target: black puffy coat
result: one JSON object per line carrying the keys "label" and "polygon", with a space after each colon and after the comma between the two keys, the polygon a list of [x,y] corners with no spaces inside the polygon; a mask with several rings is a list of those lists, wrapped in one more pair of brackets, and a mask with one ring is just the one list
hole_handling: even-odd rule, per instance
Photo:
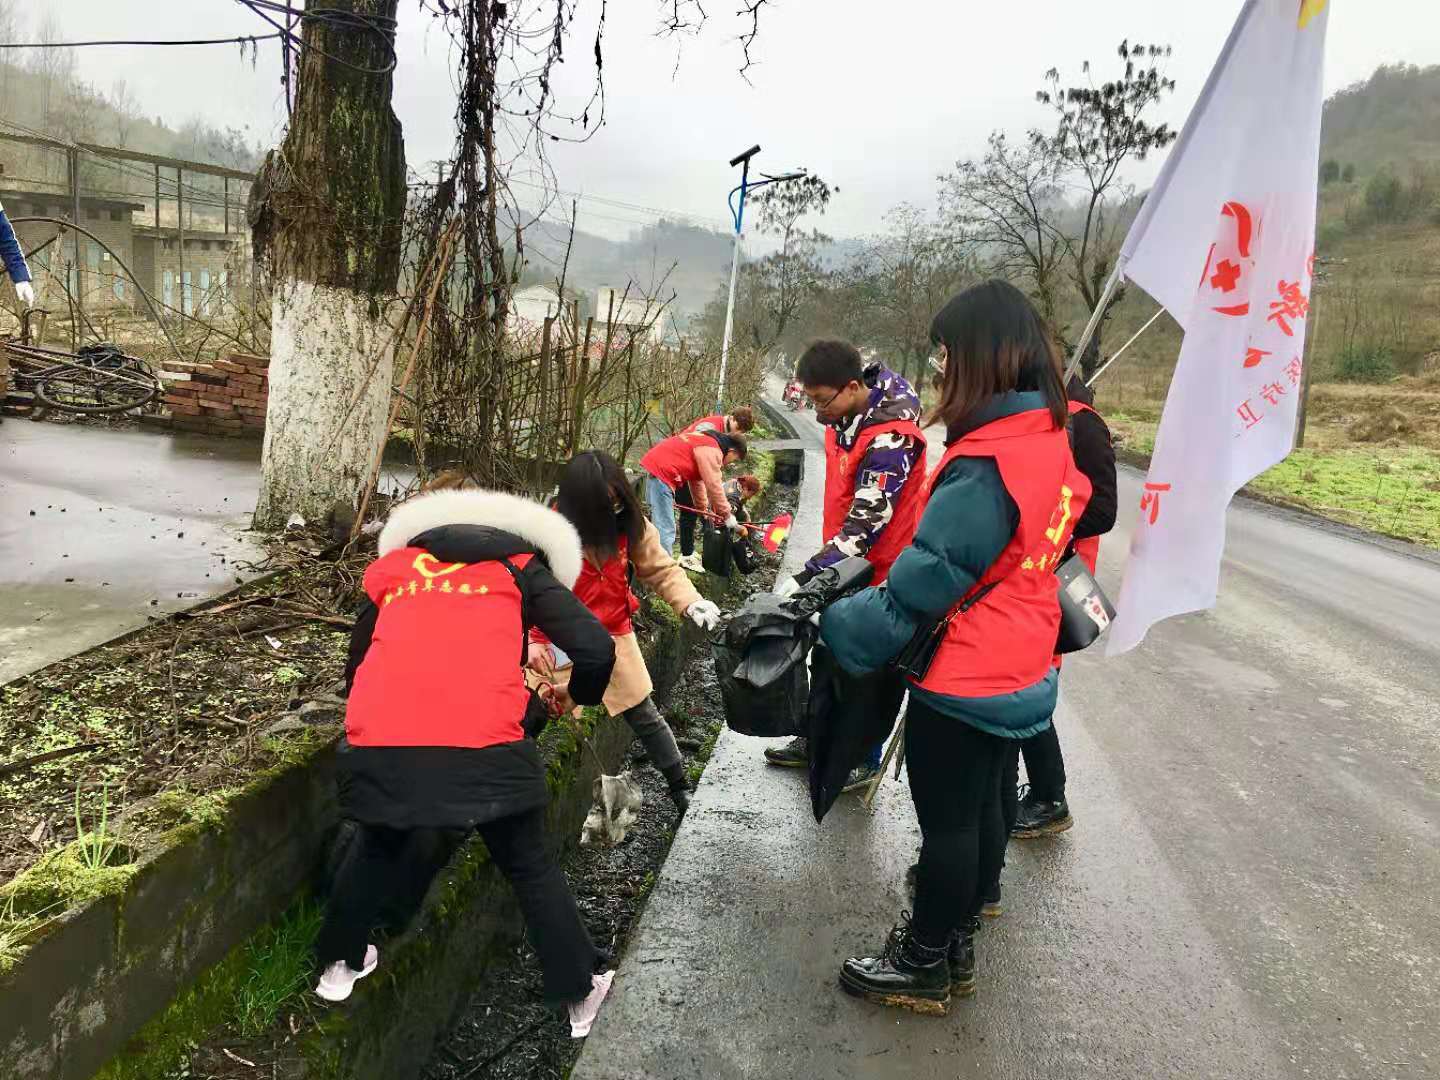
{"label": "black puffy coat", "polygon": [[[479,563],[528,554],[534,555],[517,574],[525,628],[537,627],[569,655],[574,665],[568,690],[578,705],[600,704],[614,664],[614,640],[570,589],[580,566],[580,540],[565,518],[530,501],[491,491],[448,491],[421,496],[396,508],[380,538],[381,555],[400,547],[421,547],[442,563]],[[467,828],[545,805],[548,800],[544,766],[533,737],[481,747],[340,745],[338,775],[343,815],[363,823],[402,828]],[[352,636],[346,674],[347,694],[371,646],[380,614],[375,604],[367,600],[359,613]],[[495,642],[494,648],[512,653],[520,665],[524,652],[522,640]],[[524,725],[533,735],[541,707],[533,700],[531,720]]]}

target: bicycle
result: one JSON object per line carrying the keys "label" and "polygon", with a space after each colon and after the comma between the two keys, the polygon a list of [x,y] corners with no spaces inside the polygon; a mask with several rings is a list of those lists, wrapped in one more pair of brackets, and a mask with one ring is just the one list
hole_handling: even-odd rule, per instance
{"label": "bicycle", "polygon": [[29,389],[42,404],[61,411],[87,415],[115,414],[141,408],[163,393],[163,384],[144,360],[127,354],[114,344],[102,343],[82,347],[76,354],[31,344],[31,316],[49,316],[45,309],[29,309],[22,314],[19,341],[12,337],[0,339],[0,348],[15,368],[16,389]]}

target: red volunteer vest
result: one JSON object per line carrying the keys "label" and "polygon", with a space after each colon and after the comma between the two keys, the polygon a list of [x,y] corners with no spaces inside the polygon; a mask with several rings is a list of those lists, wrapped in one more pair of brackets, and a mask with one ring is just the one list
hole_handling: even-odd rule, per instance
{"label": "red volunteer vest", "polygon": [[951,461],[961,456],[993,458],[1021,517],[1013,538],[972,590],[996,582],[995,587],[968,611],[953,618],[920,687],[933,692],[963,698],[994,696],[1019,691],[1042,680],[1051,666],[1059,626],[1058,581],[1054,573],[1092,491],[1089,480],[1076,468],[1065,429],[1055,429],[1048,409],[1026,411],[989,423],[956,441],[947,450],[924,489],[927,503],[935,481]]}
{"label": "red volunteer vest", "polygon": [[691,432],[675,435],[656,443],[642,458],[640,464],[643,469],[671,487],[676,488],[699,479],[699,468],[694,458],[694,448],[698,445],[717,445],[708,434]]}
{"label": "red volunteer vest", "polygon": [[587,556],[582,562],[582,569],[573,589],[577,597],[600,621],[612,636],[622,636],[632,631],[632,617],[640,605],[630,588],[628,577],[628,539],[622,535],[619,544],[618,553],[599,567]]}
{"label": "red volunteer vest", "polygon": [[697,433],[699,428],[703,425],[707,425],[713,431],[720,434],[724,434],[726,429],[726,414],[713,414],[698,419],[681,430],[680,434],[686,434]]}
{"label": "red volunteer vest", "polygon": [[[502,562],[442,563],[421,548],[407,547],[383,556],[367,568],[363,581],[366,593],[380,609],[370,648],[356,674],[346,713],[347,738],[353,746],[426,746],[477,748],[520,740],[529,694],[521,665],[523,631],[521,592]],[[532,558],[527,553],[510,558],[517,571]]]}
{"label": "red volunteer vest", "polygon": [[826,467],[822,540],[826,544],[837,535],[846,520],[854,500],[856,488],[864,482],[855,475],[875,435],[892,432],[910,436],[918,441],[918,456],[896,502],[893,516],[864,557],[876,568],[872,584],[878,585],[885,580],[889,569],[900,553],[911,543],[926,496],[925,450],[926,442],[924,434],[915,422],[902,420],[885,423],[864,429],[849,450],[840,448],[834,428],[825,426]]}
{"label": "red volunteer vest", "polygon": [[[1095,536],[1075,541],[1076,550],[1093,575],[1096,571],[1101,537]],[[1081,412],[1090,412],[1099,415],[1091,406],[1072,400],[1069,403],[1069,412],[1072,417]]]}

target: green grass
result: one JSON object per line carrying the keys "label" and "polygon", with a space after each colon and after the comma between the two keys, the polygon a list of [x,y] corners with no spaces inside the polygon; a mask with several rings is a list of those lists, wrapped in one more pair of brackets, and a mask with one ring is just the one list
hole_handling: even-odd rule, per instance
{"label": "green grass", "polygon": [[1440,547],[1440,454],[1425,449],[1297,450],[1284,461],[1250,483],[1250,489],[1270,497],[1305,508],[1344,523],[1429,546]]}
{"label": "green grass", "polygon": [[48,925],[52,918],[60,914],[59,905],[55,905],[55,910],[34,912],[17,911],[14,894],[9,894],[0,901],[0,975],[3,975],[14,967],[28,949],[31,939]]}
{"label": "green grass", "polygon": [[308,986],[312,970],[312,950],[324,919],[324,910],[316,903],[308,901],[296,906],[281,920],[252,939],[245,953],[246,975],[233,992],[233,1016],[229,1025],[242,1036],[253,1037],[267,1030],[285,1005]]}
{"label": "green grass", "polygon": [[239,1036],[256,1036],[268,1029],[283,1008],[305,991],[312,973],[311,951],[323,920],[323,908],[308,898],[294,905],[276,922],[263,927],[214,966],[133,1038],[125,1050],[96,1075],[95,1080],[147,1080],[187,1074],[184,1070],[196,1046],[213,1031],[222,1028]]}
{"label": "green grass", "polygon": [[[1246,490],[1345,524],[1440,549],[1440,453],[1422,448],[1297,449],[1280,464],[1251,481]],[[1117,446],[1146,456],[1153,451],[1156,424],[1119,415],[1111,420]]]}

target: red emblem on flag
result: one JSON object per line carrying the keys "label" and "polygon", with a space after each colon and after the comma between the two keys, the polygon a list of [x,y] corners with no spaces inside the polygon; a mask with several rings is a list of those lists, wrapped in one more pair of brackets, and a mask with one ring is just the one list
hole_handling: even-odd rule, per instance
{"label": "red emblem on flag", "polygon": [[1148,511],[1148,520],[1151,525],[1156,524],[1160,515],[1162,494],[1171,490],[1171,483],[1156,483],[1146,482],[1140,505],[1142,513]]}
{"label": "red emblem on flag", "polygon": [[782,515],[771,522],[764,532],[762,538],[762,544],[766,550],[773,553],[778,551],[781,545],[787,536],[793,521],[793,515],[788,513]]}
{"label": "red emblem on flag", "polygon": [[1249,313],[1250,276],[1255,261],[1252,255],[1252,244],[1258,230],[1250,210],[1241,202],[1231,201],[1224,204],[1221,211],[1222,220],[1221,237],[1210,247],[1200,282],[1201,294],[1216,312],[1228,316],[1241,316]]}

